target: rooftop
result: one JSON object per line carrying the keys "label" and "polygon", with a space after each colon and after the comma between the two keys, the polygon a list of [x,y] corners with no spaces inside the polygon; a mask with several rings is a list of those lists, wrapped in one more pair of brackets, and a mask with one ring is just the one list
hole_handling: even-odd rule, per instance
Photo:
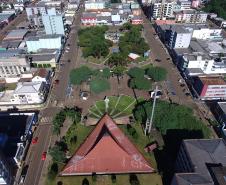
{"label": "rooftop", "polygon": [[9,18],[12,14],[13,13],[0,13],[0,22],[4,21]]}
{"label": "rooftop", "polygon": [[18,82],[17,86],[14,92],[14,94],[29,93],[38,93],[41,87],[42,83],[40,82]]}
{"label": "rooftop", "polygon": [[28,31],[27,29],[16,29],[18,30],[13,30],[9,32],[5,38],[2,40],[22,40]]}
{"label": "rooftop", "polygon": [[217,103],[224,113],[226,114],[226,102],[217,102]]}
{"label": "rooftop", "polygon": [[136,173],[150,173],[154,171],[154,170],[144,158],[137,149],[129,140],[119,128],[113,120],[106,114],[99,121],[96,126],[84,142],[78,149],[60,174],[60,175],[64,176],[73,175],[81,175],[83,174],[90,175],[94,172],[98,174]]}
{"label": "rooftop", "polygon": [[202,82],[203,84],[208,85],[226,85],[226,82],[222,79],[224,78],[218,77],[199,77],[199,78]]}
{"label": "rooftop", "polygon": [[59,34],[55,34],[53,35],[40,35],[27,37],[27,39],[25,40],[30,41],[38,41],[40,39],[45,39],[58,38],[63,36]]}

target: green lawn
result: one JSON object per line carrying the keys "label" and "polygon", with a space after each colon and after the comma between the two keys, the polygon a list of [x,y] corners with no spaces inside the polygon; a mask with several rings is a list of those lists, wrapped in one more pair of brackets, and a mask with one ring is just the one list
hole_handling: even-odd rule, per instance
{"label": "green lawn", "polygon": [[[91,185],[130,185],[129,179],[129,175],[128,174],[126,175],[116,175],[116,179],[117,179],[115,184],[112,183],[110,175],[106,175],[102,176],[101,175],[97,176],[97,181],[93,182],[91,176],[83,176],[61,177],[57,177],[56,179],[52,180],[46,178],[46,185],[56,185],[58,181],[62,181],[64,185],[82,185],[83,178],[87,178],[90,184]],[[133,126],[138,134],[138,138],[137,139],[133,139],[128,133],[125,125],[121,125],[120,127],[129,138],[136,146],[139,150],[149,162],[154,169],[157,169],[157,165],[153,154],[149,154],[144,151],[144,147],[149,143],[153,141],[153,139],[150,139],[144,135],[141,126],[137,123],[133,125]],[[66,137],[68,137],[72,131],[76,132],[78,137],[77,140],[76,144],[70,146],[70,150],[73,154],[79,146],[84,140],[93,127],[86,127],[82,125],[78,124],[74,125],[70,128],[68,133]],[[157,172],[152,174],[137,174],[138,180],[139,178],[140,185],[161,185],[162,181],[160,175],[159,176]]]}
{"label": "green lawn", "polygon": [[[132,97],[124,95],[122,95],[118,97],[116,96],[109,96],[108,99],[109,99],[108,108],[107,112],[114,118],[116,118],[122,116],[126,116],[132,114],[132,110],[133,110],[136,103],[136,99]],[[97,118],[100,118],[105,112],[106,110],[105,105],[105,101],[103,100],[99,100],[101,101],[97,101],[89,110],[90,114],[90,116]],[[140,97],[138,101],[142,99]]]}

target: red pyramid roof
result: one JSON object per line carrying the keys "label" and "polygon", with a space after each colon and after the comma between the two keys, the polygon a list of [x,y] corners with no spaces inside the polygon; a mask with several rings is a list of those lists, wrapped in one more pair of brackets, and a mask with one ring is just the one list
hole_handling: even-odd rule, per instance
{"label": "red pyramid roof", "polygon": [[86,174],[91,175],[92,173],[101,174],[124,173],[149,173],[155,171],[144,158],[133,144],[129,140],[110,117],[106,113],[99,121],[97,125],[94,129],[67,164],[64,168],[60,175],[64,176],[71,175],[84,175]]}

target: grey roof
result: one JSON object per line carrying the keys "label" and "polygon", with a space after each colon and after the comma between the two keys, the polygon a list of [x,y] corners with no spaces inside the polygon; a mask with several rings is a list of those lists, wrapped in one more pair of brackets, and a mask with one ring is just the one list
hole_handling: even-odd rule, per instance
{"label": "grey roof", "polygon": [[182,185],[213,185],[213,182],[209,180],[206,179],[198,174],[194,173],[177,173],[179,174],[175,174],[175,179],[176,177],[177,184]]}
{"label": "grey roof", "polygon": [[7,19],[11,16],[14,14],[10,14],[6,13],[8,14],[4,13],[0,13],[0,22],[1,22]]}
{"label": "grey roof", "polygon": [[188,68],[186,69],[190,75],[190,73],[200,74],[203,74],[203,72],[201,68]]}
{"label": "grey roof", "polygon": [[96,17],[98,15],[95,13],[83,12],[82,17],[83,18]]}
{"label": "grey roof", "polygon": [[32,61],[46,61],[50,60],[54,58],[54,60],[56,56],[54,55],[56,54],[46,54],[42,55],[33,55],[29,56],[32,57]]}
{"label": "grey roof", "polygon": [[26,34],[28,31],[27,29],[16,29],[18,30],[14,30],[10,31],[4,39],[4,40],[13,39],[23,39],[23,38]]}
{"label": "grey roof", "polygon": [[226,102],[217,102],[217,103],[224,113],[226,114]]}
{"label": "grey roof", "polygon": [[176,25],[162,24],[164,25],[159,25],[159,27],[163,30],[172,30],[173,32],[182,33],[189,33],[191,32],[187,29],[186,28],[184,25]]}
{"label": "grey roof", "polygon": [[10,41],[4,41],[0,44],[2,48],[18,48],[20,44],[22,41],[20,40],[14,40]]}
{"label": "grey roof", "polygon": [[45,39],[52,38],[58,38],[63,36],[59,34],[54,34],[52,35],[43,35],[35,36],[27,37],[26,40],[29,41],[38,41],[39,39],[43,39],[47,38]]}
{"label": "grey roof", "polygon": [[215,164],[220,163],[224,166],[226,166],[226,148],[225,141],[222,139],[192,139],[188,140],[184,140],[183,143],[184,146],[188,156],[191,161],[193,168],[194,172],[199,174],[206,178],[207,179],[211,179],[210,176],[209,172],[207,168],[206,163],[210,163]]}
{"label": "grey roof", "polygon": [[15,49],[11,50],[6,50],[4,51],[0,50],[0,58],[8,58],[18,56],[22,55],[20,54],[25,54],[25,51],[20,49]]}
{"label": "grey roof", "polygon": [[97,16],[97,21],[105,20],[109,22],[111,21],[111,16]]}
{"label": "grey roof", "polygon": [[42,83],[40,82],[19,82],[17,85],[16,90],[15,88],[14,94],[18,94],[29,93],[38,93],[41,87]]}

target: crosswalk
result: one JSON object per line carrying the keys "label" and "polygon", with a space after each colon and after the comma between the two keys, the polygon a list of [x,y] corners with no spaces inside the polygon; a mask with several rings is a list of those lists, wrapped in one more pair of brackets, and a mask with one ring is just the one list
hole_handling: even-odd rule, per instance
{"label": "crosswalk", "polygon": [[52,117],[43,117],[40,119],[40,123],[52,123]]}

